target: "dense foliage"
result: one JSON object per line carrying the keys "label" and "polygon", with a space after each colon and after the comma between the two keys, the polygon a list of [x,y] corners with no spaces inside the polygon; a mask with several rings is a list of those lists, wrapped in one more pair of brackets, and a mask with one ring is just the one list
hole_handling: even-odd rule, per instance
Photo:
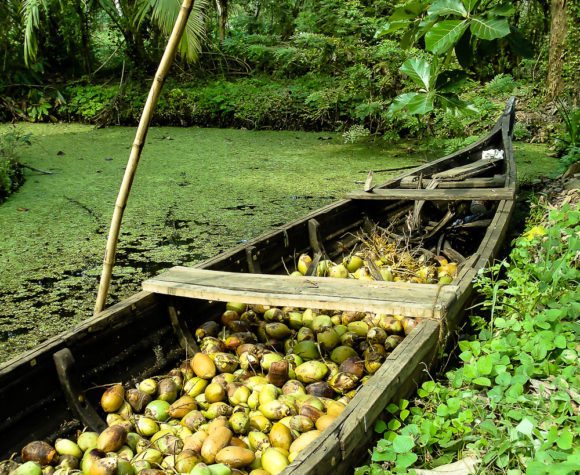
{"label": "dense foliage", "polygon": [[[546,44],[550,31],[549,2],[492,0],[487,2],[454,0],[396,2],[389,0],[221,0],[217,2],[197,1],[182,46],[182,55],[174,72],[180,89],[185,91],[205,87],[244,89],[248,83],[267,86],[268,93],[287,98],[292,111],[295,103],[307,113],[293,112],[289,121],[287,107],[269,109],[265,115],[275,115],[271,119],[246,121],[245,127],[340,128],[363,127],[372,133],[390,131],[404,134],[433,129],[433,116],[419,124],[399,112],[393,121],[385,113],[396,96],[417,101],[411,112],[428,112],[434,107],[453,108],[464,105],[456,95],[460,92],[473,90],[502,73],[527,82],[537,95],[546,73]],[[133,100],[145,96],[149,78],[159,59],[179,6],[178,0],[11,0],[0,5],[0,44],[5,52],[0,79],[0,119],[55,120],[71,117],[103,124],[134,121]],[[95,94],[102,94],[102,106],[112,110],[97,117],[73,105],[79,102],[93,102]],[[574,83],[578,51],[569,43],[564,74],[570,86]],[[182,116],[174,117],[171,123],[213,125],[216,121],[189,117],[188,110],[199,105],[192,102]],[[427,86],[414,80],[418,65],[429,70]],[[216,122],[236,127],[244,122],[231,114]],[[569,42],[577,38],[577,19],[569,21]],[[223,116],[218,100],[210,115]],[[577,8],[572,1],[570,19]],[[294,83],[299,97],[292,96]],[[78,94],[85,88],[87,97]],[[103,86],[110,92],[99,93]]]}
{"label": "dense foliage", "polygon": [[534,210],[527,230],[516,242],[510,258],[482,272],[477,281],[479,291],[485,299],[483,306],[489,310],[490,318],[471,317],[476,330],[474,336],[459,342],[459,365],[449,370],[441,381],[430,380],[422,384],[415,402],[401,401],[386,408],[387,419],[376,424],[375,431],[383,435],[372,453],[372,464],[357,470],[357,474],[407,473],[411,467],[431,468],[461,459],[474,460],[481,473],[573,474],[580,466],[580,429],[578,410],[580,403],[579,355],[580,329],[577,318],[580,313],[580,292],[577,285],[580,274],[578,258],[580,251],[580,208],[578,203],[555,207],[545,203]]}

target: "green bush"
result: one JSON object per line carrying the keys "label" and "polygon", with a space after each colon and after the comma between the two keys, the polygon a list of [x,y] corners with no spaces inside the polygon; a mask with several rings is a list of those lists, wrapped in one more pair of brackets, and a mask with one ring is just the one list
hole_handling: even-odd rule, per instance
{"label": "green bush", "polygon": [[11,131],[0,135],[0,203],[4,201],[8,196],[19,188],[24,181],[24,176],[22,172],[22,168],[17,159],[16,149],[18,145],[25,144],[30,145],[30,134],[23,134],[17,131]]}

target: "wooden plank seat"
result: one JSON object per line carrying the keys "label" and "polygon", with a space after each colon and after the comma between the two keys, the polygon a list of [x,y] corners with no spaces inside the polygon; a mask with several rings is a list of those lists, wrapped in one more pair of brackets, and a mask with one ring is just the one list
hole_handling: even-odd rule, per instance
{"label": "wooden plank seat", "polygon": [[143,283],[144,290],[167,295],[225,302],[232,301],[263,305],[305,307],[345,311],[359,311],[394,314],[415,317],[440,318],[455,299],[457,287],[453,285],[443,286],[432,284],[413,284],[401,282],[388,282],[362,281],[354,279],[336,279],[316,277],[292,277],[284,275],[270,275],[224,272],[178,266]]}
{"label": "wooden plank seat", "polygon": [[[503,188],[506,180],[505,175],[495,175],[492,177],[485,177],[469,178],[459,181],[439,181],[437,188],[441,189],[458,188]],[[416,189],[420,187],[418,187],[420,176],[412,175],[401,180],[400,187],[407,189]],[[423,179],[422,187],[425,188],[430,181]]]}
{"label": "wooden plank seat", "polygon": [[344,195],[344,199],[361,200],[428,200],[447,201],[470,200],[509,200],[514,199],[516,189],[512,187],[508,188],[475,188],[453,189],[375,189],[370,192],[366,192],[361,190],[350,192]]}
{"label": "wooden plank seat", "polygon": [[453,168],[436,173],[431,177],[442,180],[459,180],[479,175],[486,171],[494,168],[499,162],[503,161],[503,158],[494,158],[492,159],[481,159],[471,163],[458,167]]}

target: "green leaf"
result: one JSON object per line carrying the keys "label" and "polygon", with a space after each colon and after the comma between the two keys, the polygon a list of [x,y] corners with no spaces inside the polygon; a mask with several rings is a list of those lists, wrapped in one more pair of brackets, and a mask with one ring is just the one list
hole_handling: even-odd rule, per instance
{"label": "green leaf", "polygon": [[472,34],[481,39],[491,41],[491,40],[507,36],[510,32],[509,23],[505,18],[500,18],[486,19],[475,17],[471,21],[471,27],[470,27]]}
{"label": "green leaf", "polygon": [[563,334],[559,334],[555,337],[554,342],[554,346],[557,348],[561,349],[565,349],[566,347],[566,339],[564,335]]}
{"label": "green leaf", "polygon": [[475,365],[473,364],[468,364],[464,366],[463,373],[464,377],[468,379],[472,379],[478,376],[477,370]]}
{"label": "green leaf", "polygon": [[390,403],[386,408],[386,410],[392,414],[394,414],[399,411],[399,409],[398,405],[394,404],[395,403]]}
{"label": "green leaf", "polygon": [[531,420],[526,417],[524,417],[518,425],[517,425],[515,429],[519,432],[527,436],[531,436],[535,425]]}
{"label": "green leaf", "polygon": [[464,6],[460,0],[439,0],[434,2],[428,10],[428,14],[431,15],[444,16],[452,14],[462,16],[464,17],[467,16],[467,12]]}
{"label": "green leaf", "polygon": [[447,112],[452,114],[456,116],[460,114],[467,116],[477,112],[477,109],[471,104],[461,100],[454,94],[445,93],[443,94],[438,94],[437,98],[441,105]]}
{"label": "green leaf", "polygon": [[476,365],[478,371],[480,375],[488,375],[492,372],[493,368],[493,364],[492,359],[490,356],[486,355],[481,357],[477,360]]}
{"label": "green leaf", "polygon": [[570,450],[572,447],[573,438],[572,434],[568,429],[564,429],[560,434],[559,438],[557,439],[556,443],[559,448],[563,450]]}
{"label": "green leaf", "polygon": [[391,419],[388,424],[388,428],[392,431],[394,431],[398,430],[401,426],[402,425],[400,421],[396,419]]}
{"label": "green leaf", "polygon": [[496,384],[505,387],[509,386],[511,383],[511,375],[508,373],[500,373],[495,379]]}
{"label": "green leaf", "polygon": [[429,90],[431,75],[431,66],[429,62],[420,58],[412,58],[404,62],[400,69],[400,71],[407,75],[413,82],[419,86]]}
{"label": "green leaf", "polygon": [[410,452],[411,453],[404,453],[397,455],[396,461],[396,465],[401,467],[406,468],[410,466],[418,460],[418,456],[414,453]]}
{"label": "green leaf", "polygon": [[393,441],[393,449],[398,453],[406,453],[411,451],[415,445],[415,444],[412,438],[408,436],[397,436]]}
{"label": "green leaf", "polygon": [[409,415],[410,413],[410,411],[405,409],[401,411],[399,416],[403,422]]}
{"label": "green leaf", "polygon": [[472,382],[473,384],[481,386],[487,386],[487,387],[491,386],[491,382],[489,378],[485,377],[479,377],[472,380]]}
{"label": "green leaf", "polygon": [[435,92],[430,92],[426,94],[419,94],[409,101],[408,106],[408,110],[410,114],[423,115],[433,110],[434,106]]}
{"label": "green leaf", "polygon": [[[388,115],[391,116],[395,113],[405,108],[409,103],[415,96],[419,95],[419,93],[412,92],[410,93],[405,93],[395,97],[389,108],[387,112]],[[396,408],[397,412],[399,407],[393,404]]]}
{"label": "green leaf", "polygon": [[455,45],[468,27],[468,22],[465,20],[444,20],[434,25],[425,35],[425,46],[427,50],[439,55],[443,55]]}
{"label": "green leaf", "polygon": [[382,420],[378,420],[375,424],[374,428],[375,432],[379,433],[383,433],[387,428],[387,424],[383,421]]}

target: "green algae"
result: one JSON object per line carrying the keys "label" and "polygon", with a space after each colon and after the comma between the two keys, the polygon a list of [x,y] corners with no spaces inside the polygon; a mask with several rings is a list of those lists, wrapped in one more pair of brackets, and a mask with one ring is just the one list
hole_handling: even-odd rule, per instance
{"label": "green algae", "polygon": [[[344,192],[360,187],[368,171],[416,165],[437,157],[436,153],[422,150],[420,144],[409,141],[386,147],[381,141],[345,145],[339,134],[158,127],[150,130],[124,218],[108,304],[116,302],[138,291],[143,280],[172,265],[191,265],[339,198]],[[0,361],[4,361],[91,316],[112,212],[135,132],[134,128],[117,127],[98,130],[78,124],[20,124],[19,129],[34,134],[33,146],[20,149],[22,163],[55,173],[50,176],[27,170],[27,183],[0,207],[0,342]],[[532,176],[544,153],[526,145],[524,166]],[[391,174],[377,172],[375,180],[387,179]],[[0,126],[0,134],[9,127]]]}

